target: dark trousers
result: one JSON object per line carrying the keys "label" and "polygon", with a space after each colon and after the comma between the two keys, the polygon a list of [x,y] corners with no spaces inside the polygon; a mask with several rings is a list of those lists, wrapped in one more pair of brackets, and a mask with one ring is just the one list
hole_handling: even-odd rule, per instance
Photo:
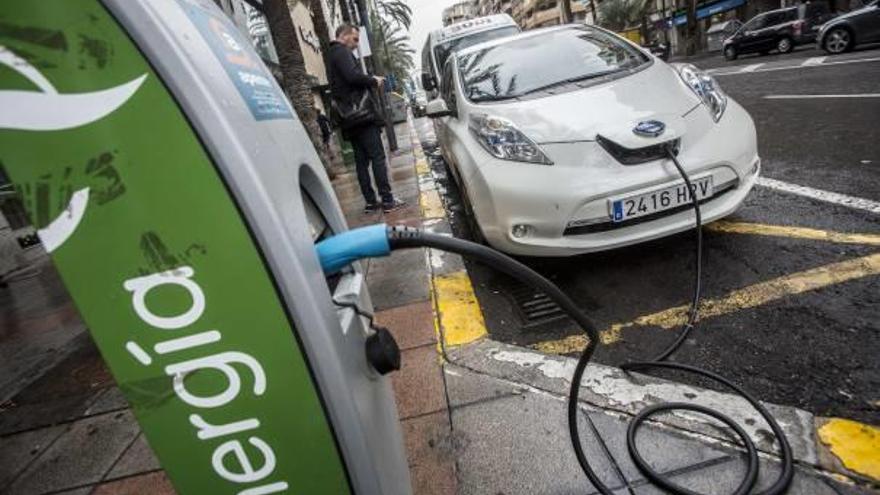
{"label": "dark trousers", "polygon": [[370,175],[370,168],[372,164],[372,172],[382,203],[389,203],[394,202],[389,182],[386,164],[386,158],[378,126],[371,125],[348,130],[347,134],[352,144],[356,166],[357,176],[361,191],[367,204],[373,204],[377,202]]}

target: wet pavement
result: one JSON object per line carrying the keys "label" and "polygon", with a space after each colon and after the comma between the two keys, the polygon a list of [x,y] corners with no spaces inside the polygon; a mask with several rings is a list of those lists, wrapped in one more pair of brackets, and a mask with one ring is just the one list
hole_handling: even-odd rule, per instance
{"label": "wet pavement", "polygon": [[[879,265],[880,215],[765,187],[756,187],[741,209],[731,217],[732,231],[708,230],[705,235],[704,298],[710,301],[710,311],[673,359],[723,374],[763,400],[802,408],[820,416],[838,416],[880,425],[880,300]],[[880,93],[880,61],[719,77],[722,87],[752,114],[758,130],[765,177],[871,200],[880,200],[880,149],[875,115],[880,115],[880,99],[848,101],[770,101],[763,96],[781,93]],[[677,327],[674,309],[688,304],[691,293],[694,257],[693,234],[686,233],[638,246],[570,258],[521,259],[555,282],[591,315],[608,340],[596,355],[596,362],[615,365],[655,355],[673,341]],[[491,339],[570,356],[583,345],[579,330],[537,294],[484,266],[467,264]],[[470,238],[457,190],[436,147],[429,119],[415,121],[456,236]],[[765,57],[776,64],[799,65],[816,54],[804,49],[786,57]],[[675,380],[711,388],[715,386],[694,377],[677,375]],[[879,50],[848,54],[850,59],[880,56]],[[867,234],[867,238],[830,237],[827,233]]]}

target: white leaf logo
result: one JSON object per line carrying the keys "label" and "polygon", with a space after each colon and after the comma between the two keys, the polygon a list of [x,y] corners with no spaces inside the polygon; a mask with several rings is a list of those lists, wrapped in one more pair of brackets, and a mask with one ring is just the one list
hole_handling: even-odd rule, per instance
{"label": "white leaf logo", "polygon": [[26,77],[38,87],[38,91],[12,90],[0,90],[0,108],[4,109],[0,115],[0,128],[23,130],[48,131],[74,128],[94,122],[108,115],[124,104],[137,90],[146,78],[146,74],[124,84],[104,90],[85,93],[59,93],[55,88],[37,69],[5,47],[0,44],[0,63],[7,66]]}
{"label": "white leaf logo", "polygon": [[[84,93],[59,93],[40,71],[5,47],[0,44],[0,63],[9,67],[25,77],[37,86],[38,90],[0,90],[0,129],[10,129],[34,131],[49,131],[69,129],[89,124],[108,115],[123,105],[139,88],[146,78],[146,74],[126,83],[108,89]],[[73,234],[84,215],[88,202],[89,188],[83,188],[74,193],[66,209],[46,227],[37,232],[47,252],[54,251]]]}

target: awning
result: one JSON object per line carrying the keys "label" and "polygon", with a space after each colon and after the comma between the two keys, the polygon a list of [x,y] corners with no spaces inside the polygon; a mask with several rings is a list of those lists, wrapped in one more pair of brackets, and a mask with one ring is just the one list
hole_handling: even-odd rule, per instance
{"label": "awning", "polygon": [[[703,19],[719,13],[727,11],[745,4],[747,0],[721,0],[709,3],[698,7],[696,13],[697,19]],[[676,26],[685,25],[687,22],[687,14],[685,13],[675,15],[674,19],[674,23]]]}

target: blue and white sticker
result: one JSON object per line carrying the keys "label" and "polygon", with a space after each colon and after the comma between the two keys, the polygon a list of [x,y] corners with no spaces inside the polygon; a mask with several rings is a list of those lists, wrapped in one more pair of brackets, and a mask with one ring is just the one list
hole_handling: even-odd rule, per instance
{"label": "blue and white sticker", "polygon": [[250,110],[254,118],[259,121],[268,119],[293,118],[291,111],[282,91],[247,40],[243,39],[240,32],[225,15],[216,12],[216,7],[210,4],[202,6],[191,0],[178,0],[187,15],[197,28],[226,72]]}

